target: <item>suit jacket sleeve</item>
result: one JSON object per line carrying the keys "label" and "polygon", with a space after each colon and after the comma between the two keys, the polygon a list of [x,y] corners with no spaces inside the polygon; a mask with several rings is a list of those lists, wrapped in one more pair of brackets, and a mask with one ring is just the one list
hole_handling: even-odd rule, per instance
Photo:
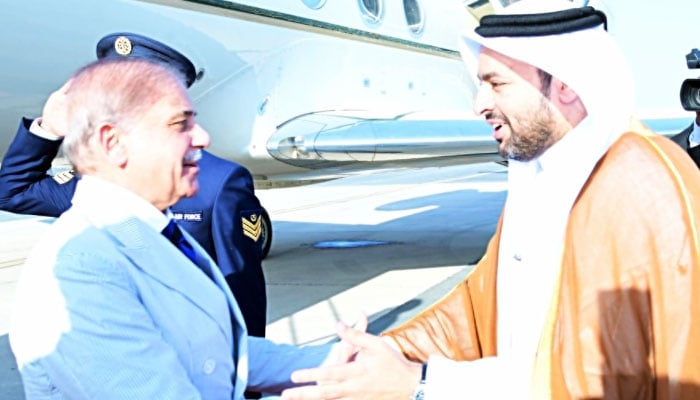
{"label": "suit jacket sleeve", "polygon": [[42,138],[28,131],[32,121],[24,118],[20,124],[17,134],[7,150],[0,169],[0,209],[17,213],[34,214],[48,216],[58,216],[70,207],[72,196],[75,190],[77,179],[72,179],[62,184],[57,181],[47,174],[62,142]]}
{"label": "suit jacket sleeve", "polygon": [[[63,332],[55,332],[56,341],[48,343],[53,335],[42,336],[42,343],[34,343],[35,348],[51,348],[47,355],[21,367],[23,376],[35,370],[46,371],[64,398],[79,399],[155,399],[159,398],[200,399],[199,394],[174,350],[162,337],[168,332],[163,332],[157,327],[143,305],[127,269],[115,264],[112,260],[89,255],[73,255],[58,255],[54,270],[60,283],[57,293],[47,291],[52,302],[44,308],[53,310],[51,318],[64,318],[67,325]],[[35,387],[37,381],[24,382],[27,398],[33,398],[32,392],[44,393],[44,387]],[[54,323],[47,326],[54,328],[59,325]]]}
{"label": "suit jacket sleeve", "polygon": [[257,223],[260,219],[262,208],[258,199],[255,195],[252,176],[244,167],[236,165],[225,179],[215,201],[212,213],[212,234],[217,261],[240,307],[250,334],[254,336],[264,336],[266,323],[266,290],[262,266],[262,250],[260,238],[254,239],[255,231],[249,236],[244,234],[243,219],[251,220],[251,215],[256,215]]}
{"label": "suit jacket sleeve", "polygon": [[277,393],[294,385],[291,381],[291,373],[296,370],[321,366],[328,357],[333,344],[298,346],[287,344],[279,344],[263,338],[249,337],[248,355],[249,359],[248,390]]}

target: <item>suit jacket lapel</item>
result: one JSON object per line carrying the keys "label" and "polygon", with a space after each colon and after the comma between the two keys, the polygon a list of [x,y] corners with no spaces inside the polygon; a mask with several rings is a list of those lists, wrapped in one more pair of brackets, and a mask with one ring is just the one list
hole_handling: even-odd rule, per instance
{"label": "suit jacket lapel", "polygon": [[233,295],[220,269],[213,260],[192,236],[183,229],[183,234],[192,245],[196,252],[197,256],[197,263],[200,269],[204,271],[211,276],[211,281],[225,293],[230,310],[236,326],[236,330],[242,332],[246,332],[246,326],[242,323],[243,319],[243,316]]}
{"label": "suit jacket lapel", "polygon": [[193,247],[197,255],[197,263],[200,268],[205,271],[211,276],[211,280],[219,287],[226,297],[230,312],[233,331],[233,339],[235,343],[232,354],[236,368],[236,372],[234,388],[236,392],[234,398],[243,398],[248,379],[247,346],[247,331],[242,314],[234,297],[221,271],[214,261],[196,241],[187,232],[183,230],[183,234]]}
{"label": "suit jacket lapel", "polygon": [[[173,290],[177,291],[191,300],[191,302],[216,321],[227,338],[232,338],[230,321],[233,317],[228,306],[222,303],[220,293],[215,292],[217,285],[220,292],[220,283],[212,280],[198,268],[194,267],[189,259],[159,233],[154,231],[139,220],[132,218],[113,225],[108,226],[104,229],[111,233],[118,243],[124,247],[124,253],[132,260],[134,265],[150,276]],[[213,263],[199,246],[195,246],[198,259],[205,260],[204,264],[210,269]],[[187,238],[192,241],[192,237]]]}
{"label": "suit jacket lapel", "polygon": [[[83,214],[97,226],[103,226],[104,231],[112,237],[116,245],[123,247],[122,253],[131,260],[134,265],[146,274],[170,289],[180,293],[204,313],[216,322],[233,351],[232,356],[236,365],[235,384],[235,398],[242,398],[248,381],[247,342],[247,332],[241,312],[219,268],[203,249],[187,232],[183,230],[184,235],[194,248],[197,255],[198,267],[193,266],[191,261],[163,236],[135,217],[128,217],[110,225],[100,223],[103,219],[99,215],[94,215],[90,207],[78,207]],[[208,269],[211,273],[211,279],[199,268]]]}

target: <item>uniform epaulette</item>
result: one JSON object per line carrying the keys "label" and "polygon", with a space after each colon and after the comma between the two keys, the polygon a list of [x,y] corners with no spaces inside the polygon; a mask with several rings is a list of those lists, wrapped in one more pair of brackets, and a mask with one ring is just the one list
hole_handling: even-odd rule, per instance
{"label": "uniform epaulette", "polygon": [[68,182],[73,179],[75,175],[74,171],[70,170],[68,171],[64,171],[53,175],[53,179],[60,184],[64,184]]}

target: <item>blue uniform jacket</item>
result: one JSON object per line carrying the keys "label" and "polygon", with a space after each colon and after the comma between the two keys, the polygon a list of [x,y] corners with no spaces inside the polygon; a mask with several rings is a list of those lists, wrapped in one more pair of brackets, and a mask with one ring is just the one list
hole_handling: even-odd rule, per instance
{"label": "blue uniform jacket", "polygon": [[[262,262],[260,230],[262,207],[254,192],[252,177],[248,170],[241,165],[215,156],[205,151],[200,161],[199,192],[195,197],[183,199],[171,207],[175,217],[208,253],[219,266],[239,304],[250,334],[254,336],[264,336],[266,323],[266,293]],[[62,142],[44,139],[28,131],[32,120],[23,119],[13,141],[8,148],[0,169],[0,209],[16,213],[31,214],[57,217],[69,208],[76,187],[77,179],[57,179],[47,174]]]}

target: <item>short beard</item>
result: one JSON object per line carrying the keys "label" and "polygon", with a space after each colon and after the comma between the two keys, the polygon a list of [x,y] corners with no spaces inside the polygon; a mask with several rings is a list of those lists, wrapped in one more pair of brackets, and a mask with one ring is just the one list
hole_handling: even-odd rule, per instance
{"label": "short beard", "polygon": [[553,119],[552,112],[548,106],[546,97],[542,97],[539,107],[526,124],[522,125],[516,130],[508,118],[503,119],[512,131],[508,141],[501,154],[502,156],[512,160],[523,161],[530,161],[538,157],[554,143],[554,135],[551,127],[551,123]]}

